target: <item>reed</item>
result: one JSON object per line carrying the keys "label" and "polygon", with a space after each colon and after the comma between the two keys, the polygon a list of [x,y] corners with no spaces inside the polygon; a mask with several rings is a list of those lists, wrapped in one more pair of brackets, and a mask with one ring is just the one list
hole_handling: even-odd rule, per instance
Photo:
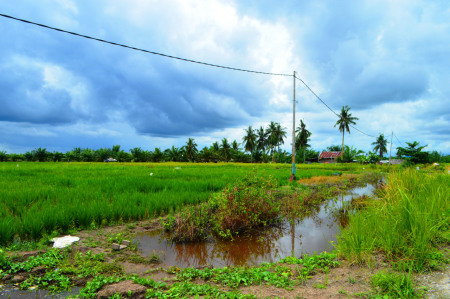
{"label": "reed", "polygon": [[380,199],[372,201],[369,207],[356,213],[350,217],[348,227],[343,230],[338,242],[338,247],[341,253],[348,258],[362,262],[376,250],[382,251],[391,261],[400,261],[416,271],[432,267],[439,258],[436,247],[440,244],[448,244],[450,240],[449,236],[450,210],[449,196],[450,192],[450,176],[443,174],[431,174],[423,173],[414,169],[405,169],[407,170],[390,173],[387,179],[388,183],[384,189]]}

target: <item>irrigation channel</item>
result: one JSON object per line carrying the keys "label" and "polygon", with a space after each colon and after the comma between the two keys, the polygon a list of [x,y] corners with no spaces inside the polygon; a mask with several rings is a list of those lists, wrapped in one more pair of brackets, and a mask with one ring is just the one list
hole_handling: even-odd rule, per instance
{"label": "irrigation channel", "polygon": [[274,262],[291,255],[299,256],[316,252],[331,251],[333,247],[332,242],[336,241],[336,236],[340,231],[340,227],[348,224],[348,212],[345,208],[352,199],[363,196],[370,196],[374,194],[378,184],[366,184],[365,186],[351,189],[336,198],[326,201],[308,216],[289,220],[285,219],[278,226],[269,228],[249,235],[238,236],[232,241],[227,241],[216,239],[201,242],[183,243],[175,243],[170,241],[170,234],[161,230],[148,232],[138,235],[134,241],[138,244],[138,248],[146,257],[156,253],[161,257],[162,263],[167,266],[188,267],[199,267],[212,266],[216,267],[231,266],[258,265],[264,262]]}

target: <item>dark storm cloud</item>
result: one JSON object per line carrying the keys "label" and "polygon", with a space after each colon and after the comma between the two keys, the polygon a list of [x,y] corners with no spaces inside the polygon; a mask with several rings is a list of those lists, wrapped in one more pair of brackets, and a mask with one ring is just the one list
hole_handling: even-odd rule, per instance
{"label": "dark storm cloud", "polygon": [[[373,135],[378,134],[370,130],[388,131],[393,124],[409,124],[405,130],[419,134],[443,134],[437,140],[448,140],[450,88],[447,79],[450,75],[449,11],[447,2],[413,2],[406,5],[393,1],[285,1],[281,4],[270,0],[233,3],[212,0],[199,5],[189,2],[166,1],[154,5],[149,1],[93,1],[81,0],[37,1],[18,0],[1,3],[0,12],[85,34],[142,48],[213,63],[259,70],[291,73],[294,68],[337,113],[343,105],[349,105],[354,116],[361,117],[358,127]],[[112,143],[124,135],[138,141],[142,136],[179,137],[166,139],[176,143],[191,136],[212,138],[213,134],[227,134],[235,128],[247,127],[253,122],[266,123],[290,111],[291,83],[277,82],[276,78],[212,68],[133,51],[0,18],[0,121],[17,127],[16,136],[5,137],[6,143],[25,145],[44,141],[56,146],[72,147],[72,140],[93,148]],[[334,127],[335,117],[298,82],[299,110],[311,114],[309,125],[317,140],[336,140],[330,143],[340,143],[340,132]],[[19,130],[39,128],[50,135],[23,136]],[[382,113],[372,124],[362,116]],[[64,128],[78,128],[69,136],[61,136]],[[111,130],[110,135],[94,134],[106,127]],[[353,130],[348,140],[357,140],[360,134]]]}
{"label": "dark storm cloud", "polygon": [[[245,124],[249,115],[261,115],[264,110],[263,102],[268,100],[263,89],[255,88],[259,81],[242,83],[242,74],[236,74],[229,71],[222,72],[202,66],[182,65],[180,72],[179,65],[172,60],[99,43],[23,24],[15,24],[11,30],[10,20],[1,20],[0,24],[8,34],[4,36],[2,42],[9,41],[9,48],[0,51],[4,58],[0,63],[0,68],[12,75],[0,77],[0,86],[5,87],[0,93],[0,103],[5,107],[0,114],[0,120],[19,122],[57,124],[84,121],[92,123],[100,123],[108,120],[113,115],[120,115],[124,121],[134,125],[138,133],[159,136],[180,136]],[[84,103],[84,111],[73,108],[69,103],[79,101],[66,90],[46,86],[43,76],[43,67],[30,66],[28,61],[19,67],[15,65],[8,66],[7,62],[18,56],[24,56],[33,63],[56,65],[61,67],[77,80],[83,81],[87,92],[82,95]],[[38,38],[34,38],[29,34],[22,35],[29,30],[35,32]]]}

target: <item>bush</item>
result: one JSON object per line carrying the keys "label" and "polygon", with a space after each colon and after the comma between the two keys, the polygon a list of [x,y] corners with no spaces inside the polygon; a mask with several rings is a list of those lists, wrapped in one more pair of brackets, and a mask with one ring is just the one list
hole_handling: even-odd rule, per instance
{"label": "bush", "polygon": [[8,155],[7,157],[6,151],[0,151],[0,162],[6,162],[8,159]]}
{"label": "bush", "polygon": [[238,233],[250,230],[256,227],[266,225],[276,221],[280,210],[279,204],[275,199],[274,193],[270,190],[277,186],[277,182],[270,176],[266,178],[257,176],[256,174],[251,174],[233,185],[225,187],[222,192],[215,195],[210,201],[211,206],[214,211],[213,218],[215,232],[220,236],[226,238],[231,238]]}

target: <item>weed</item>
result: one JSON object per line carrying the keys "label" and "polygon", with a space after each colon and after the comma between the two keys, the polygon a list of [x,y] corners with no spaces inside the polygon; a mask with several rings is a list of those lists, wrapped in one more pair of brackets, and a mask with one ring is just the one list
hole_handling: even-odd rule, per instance
{"label": "weed", "polygon": [[396,273],[392,273],[380,272],[372,277],[371,282],[375,290],[379,294],[386,295],[390,297],[399,298],[416,298],[419,296],[414,289],[412,282],[410,273],[402,273],[398,274]]}

